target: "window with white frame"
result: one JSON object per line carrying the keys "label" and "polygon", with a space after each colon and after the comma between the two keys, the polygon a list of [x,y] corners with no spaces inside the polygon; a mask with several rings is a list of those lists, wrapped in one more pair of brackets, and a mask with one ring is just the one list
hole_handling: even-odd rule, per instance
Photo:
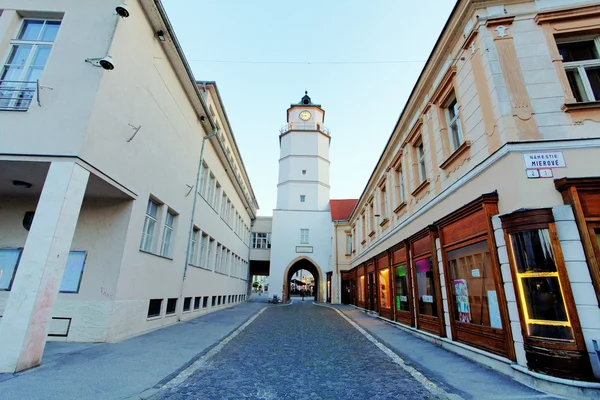
{"label": "window with white frame", "polygon": [[456,97],[453,93],[445,108],[445,112],[446,116],[451,151],[453,152],[460,147],[464,140],[460,119],[458,105]]}
{"label": "window with white frame", "polygon": [[216,189],[214,195],[213,204],[215,209],[218,209],[219,201],[221,190],[221,186],[217,181],[216,183]]}
{"label": "window with white frame", "polygon": [[300,195],[300,202],[304,203],[306,199],[306,196],[304,195]]}
{"label": "window with white frame", "polygon": [[585,36],[562,38],[557,38],[557,45],[559,52],[562,57],[564,66],[571,89],[577,102],[581,102],[600,101],[600,36],[593,35],[591,36]]}
{"label": "window with white frame", "polygon": [[16,36],[12,41],[8,56],[0,72],[0,110],[19,110],[23,111],[28,109],[37,89],[37,83],[43,71],[59,29],[61,21],[55,20],[31,19],[24,19]]}
{"label": "window with white frame", "polygon": [[223,190],[221,206],[221,210],[220,213],[222,218],[225,218],[226,214],[227,200],[227,196],[225,192]]}
{"label": "window with white frame", "polygon": [[173,235],[175,216],[174,212],[172,210],[168,210],[166,216],[162,242],[161,249],[161,255],[165,257],[171,257],[172,253],[172,247]]}
{"label": "window with white frame", "polygon": [[203,267],[207,267],[207,262],[205,258],[206,253],[210,254],[210,250],[208,242],[208,235],[204,234],[202,234],[200,241],[199,251],[198,258],[198,265]]}
{"label": "window with white frame", "polygon": [[202,165],[201,175],[201,179],[200,184],[198,188],[198,194],[204,195],[206,192],[206,187],[205,187],[208,183],[208,178],[209,170],[207,164],[203,162]]}
{"label": "window with white frame", "polygon": [[404,179],[403,174],[402,165],[400,165],[395,169],[394,174],[395,181],[394,183],[397,201],[398,205],[399,205],[405,202],[405,196]]}
{"label": "window with white frame", "polygon": [[346,234],[346,254],[352,254],[353,240],[353,236],[352,234],[348,234],[347,236]]}
{"label": "window with white frame", "polygon": [[426,171],[425,159],[424,146],[422,141],[419,141],[416,146],[415,145],[416,150],[418,173],[419,184],[423,183],[427,178]]}
{"label": "window with white frame", "polygon": [[220,271],[221,261],[222,248],[220,244],[217,243],[216,252],[215,265],[215,269],[214,269],[216,272]]}
{"label": "window with white frame", "polygon": [[[215,187],[215,176],[211,173],[209,173],[209,177],[206,190],[206,201],[210,204],[213,200],[213,194]],[[213,206],[214,208],[214,204],[212,204]]]}
{"label": "window with white frame", "polygon": [[385,185],[380,188],[380,205],[379,209],[380,217],[380,221],[384,221],[384,220],[389,218],[388,212],[387,201],[387,194],[386,187]]}
{"label": "window with white frame", "polygon": [[301,229],[300,232],[300,243],[303,244],[309,244],[309,229]]}
{"label": "window with white frame", "polygon": [[140,248],[142,251],[152,252],[156,230],[157,221],[159,204],[150,198],[147,205],[146,213],[142,235],[141,239]]}
{"label": "window with white frame", "polygon": [[190,252],[188,256],[188,263],[194,265],[198,265],[198,260],[197,253],[198,247],[199,229],[195,227],[194,226],[191,241],[191,247]]}
{"label": "window with white frame", "polygon": [[210,238],[208,244],[206,251],[207,251],[207,257],[205,266],[209,269],[213,270],[213,266],[211,266],[212,261],[213,263],[212,254],[213,250],[215,241],[214,239]]}
{"label": "window with white frame", "polygon": [[252,247],[256,249],[270,249],[271,245],[270,240],[270,233],[253,233],[253,240]]}

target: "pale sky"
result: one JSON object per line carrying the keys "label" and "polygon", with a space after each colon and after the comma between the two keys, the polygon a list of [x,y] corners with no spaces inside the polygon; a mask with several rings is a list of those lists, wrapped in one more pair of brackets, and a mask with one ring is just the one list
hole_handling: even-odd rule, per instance
{"label": "pale sky", "polygon": [[286,111],[290,104],[299,102],[306,89],[314,103],[321,104],[326,113],[324,123],[331,131],[331,199],[359,198],[377,162],[419,75],[454,5],[457,0],[305,0],[301,1],[261,0],[248,1],[238,0],[198,1],[162,0],[171,22],[197,80],[216,81],[238,145],[260,208],[259,215],[269,216],[276,204],[279,150],[279,128],[286,123]]}

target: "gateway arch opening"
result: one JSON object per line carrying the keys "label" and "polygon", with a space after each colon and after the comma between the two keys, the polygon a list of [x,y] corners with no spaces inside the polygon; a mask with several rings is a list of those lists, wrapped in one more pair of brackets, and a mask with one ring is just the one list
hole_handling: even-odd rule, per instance
{"label": "gateway arch opening", "polygon": [[[320,288],[320,271],[312,262],[307,259],[302,259],[297,261],[289,267],[287,274],[285,277],[285,291],[284,295],[286,301],[290,299],[293,294],[298,293],[298,288],[304,288],[306,296],[310,296],[310,290],[312,287],[312,295],[315,301],[319,302],[321,297]],[[304,279],[299,279],[297,273],[303,270],[303,275],[307,277]],[[310,275],[312,275],[312,280],[310,280]],[[291,291],[294,287],[295,292]]]}

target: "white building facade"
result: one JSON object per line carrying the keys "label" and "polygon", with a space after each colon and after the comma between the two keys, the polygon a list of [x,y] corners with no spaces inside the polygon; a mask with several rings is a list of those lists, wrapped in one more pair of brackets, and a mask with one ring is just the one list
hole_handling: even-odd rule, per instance
{"label": "white building facade", "polygon": [[325,282],[325,274],[330,268],[332,232],[331,214],[329,206],[329,166],[329,149],[331,138],[327,129],[323,125],[325,111],[318,104],[314,104],[306,93],[299,103],[291,105],[287,112],[287,124],[281,129],[278,189],[277,194],[277,208],[273,211],[272,232],[272,242],[270,262],[270,295],[286,301],[289,296],[289,283],[294,273],[301,269],[311,272],[315,279],[316,296],[318,300],[323,301]]}
{"label": "white building facade", "polygon": [[0,12],[0,220],[0,372],[16,372],[40,364],[46,340],[98,342],[118,340],[206,313],[244,300],[249,290],[248,271],[250,228],[258,207],[215,82],[196,82],[159,1],[128,1],[127,11],[114,11],[121,1],[65,0],[6,0]]}

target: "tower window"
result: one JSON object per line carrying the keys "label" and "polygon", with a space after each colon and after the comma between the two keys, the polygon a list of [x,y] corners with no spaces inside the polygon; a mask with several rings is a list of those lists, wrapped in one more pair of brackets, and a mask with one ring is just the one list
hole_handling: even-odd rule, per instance
{"label": "tower window", "polygon": [[300,243],[303,244],[309,244],[309,229],[301,229],[301,236]]}
{"label": "tower window", "polygon": [[300,202],[304,203],[305,201],[306,196],[304,195],[300,195]]}
{"label": "tower window", "polygon": [[302,174],[305,175],[306,175],[306,170],[302,170]]}

